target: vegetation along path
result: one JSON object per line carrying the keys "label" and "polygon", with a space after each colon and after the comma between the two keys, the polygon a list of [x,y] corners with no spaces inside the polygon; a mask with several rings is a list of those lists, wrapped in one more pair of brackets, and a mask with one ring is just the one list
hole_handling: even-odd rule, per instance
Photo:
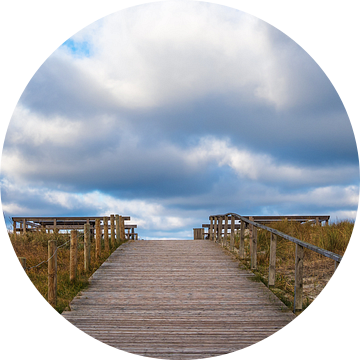
{"label": "vegetation along path", "polygon": [[116,348],[140,355],[168,359],[187,359],[204,358],[224,354],[244,348],[269,336],[287,324],[295,317],[290,310],[261,283],[252,281],[254,274],[240,269],[237,261],[216,244],[207,240],[167,240],[158,241],[131,241],[120,246],[95,273],[91,279],[90,286],[71,302],[71,311],[63,311],[63,316],[77,327],[93,337]]}

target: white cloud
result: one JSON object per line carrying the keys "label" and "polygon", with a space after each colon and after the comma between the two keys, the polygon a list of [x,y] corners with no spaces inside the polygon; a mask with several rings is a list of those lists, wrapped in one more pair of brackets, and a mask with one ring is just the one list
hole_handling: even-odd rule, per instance
{"label": "white cloud", "polygon": [[229,140],[220,140],[213,137],[205,137],[200,140],[199,145],[188,150],[186,156],[187,162],[194,167],[203,165],[215,160],[218,166],[228,166],[234,170],[239,176],[262,182],[275,183],[286,183],[289,185],[301,185],[310,186],[316,184],[321,184],[336,183],[345,179],[357,176],[358,170],[357,166],[333,166],[315,167],[298,166],[281,162],[266,154],[256,154],[246,150],[242,150],[230,144]]}
{"label": "white cloud", "polygon": [[[293,96],[290,90],[297,73],[292,72],[288,56],[289,52],[289,43],[286,52],[276,47],[270,33],[270,27],[265,23],[247,14],[222,8],[187,2],[164,2],[127,10],[105,17],[99,23],[86,28],[74,36],[74,40],[90,42],[95,50],[89,58],[73,58],[74,64],[103,87],[103,91],[112,95],[121,106],[134,107],[153,107],[193,100],[211,94],[219,94],[235,92],[241,100],[256,101],[267,101],[278,107],[286,106]],[[62,47],[59,52],[66,51]]]}

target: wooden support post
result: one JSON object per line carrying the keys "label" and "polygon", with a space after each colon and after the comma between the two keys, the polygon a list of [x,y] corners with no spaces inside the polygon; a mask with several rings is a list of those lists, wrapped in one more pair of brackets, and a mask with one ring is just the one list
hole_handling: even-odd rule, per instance
{"label": "wooden support post", "polygon": [[[224,229],[223,246],[226,247],[227,247],[227,239],[228,223],[228,216],[225,216],[224,218],[225,220],[224,225]],[[230,249],[233,250],[233,249],[234,248]]]}
{"label": "wooden support post", "polygon": [[295,313],[302,310],[303,285],[303,264],[304,248],[300,245],[296,244],[295,261],[295,286],[294,293],[295,291],[294,302],[294,313]]}
{"label": "wooden support post", "polygon": [[135,240],[135,235],[134,234],[135,232],[133,227],[131,230],[131,239],[134,240]]}
{"label": "wooden support post", "polygon": [[220,215],[218,218],[218,236],[217,241],[220,245],[221,244],[222,232],[222,218]]}
{"label": "wooden support post", "polygon": [[244,259],[245,257],[245,240],[244,242],[245,234],[245,227],[246,225],[244,221],[242,219],[241,221],[240,228],[240,232],[239,249],[239,257],[240,259]]}
{"label": "wooden support post", "polygon": [[316,217],[316,225],[319,226],[320,225],[319,218],[320,217]]}
{"label": "wooden support post", "polygon": [[17,225],[16,221],[13,221],[13,232],[15,240],[16,238],[16,234],[17,236],[16,231],[16,225],[17,227],[16,223]]}
{"label": "wooden support post", "polygon": [[268,286],[268,287],[276,285],[275,284],[276,264],[276,252],[277,236],[270,232],[270,250],[269,267]]}
{"label": "wooden support post", "polygon": [[257,227],[252,225],[252,236],[251,245],[252,243],[251,250],[251,269],[257,269]]}
{"label": "wooden support post", "polygon": [[91,247],[90,236],[90,224],[85,224],[84,227],[84,271],[87,273],[90,269],[90,256],[91,252],[90,251]]}
{"label": "wooden support post", "polygon": [[213,219],[214,219],[211,215],[210,220],[209,235],[209,239],[210,241],[213,240]]}
{"label": "wooden support post", "polygon": [[56,234],[58,233],[58,229],[56,228],[57,222],[56,218],[55,220],[54,218],[54,224],[53,233]]}
{"label": "wooden support post", "polygon": [[23,219],[23,235],[27,234],[26,233],[26,219]]}
{"label": "wooden support post", "polygon": [[77,231],[75,230],[71,230],[70,250],[70,282],[75,282],[76,278],[77,268]]}
{"label": "wooden support post", "polygon": [[50,240],[48,243],[48,297],[48,301],[51,306],[56,307],[57,303],[57,247],[56,240]]}
{"label": "wooden support post", "polygon": [[108,217],[104,217],[103,219],[104,227],[103,226],[104,232],[104,240],[105,252],[108,253],[109,253],[110,249],[109,239],[108,222]]}
{"label": "wooden support post", "polygon": [[101,236],[100,223],[100,219],[95,219],[95,244],[96,260],[100,260],[99,259],[101,255]]}
{"label": "wooden support post", "polygon": [[234,249],[235,235],[235,219],[234,215],[231,215],[231,223],[230,228],[231,226],[230,241],[230,249],[232,250]]}
{"label": "wooden support post", "polygon": [[216,216],[214,218],[214,228],[213,241],[215,242],[217,241],[217,237],[218,227],[217,222],[218,220]]}
{"label": "wooden support post", "polygon": [[20,257],[18,258],[24,270],[26,271],[26,258],[24,257]]}
{"label": "wooden support post", "polygon": [[119,244],[121,240],[120,239],[120,218],[118,214],[115,215],[116,229],[116,240],[117,244]]}
{"label": "wooden support post", "polygon": [[121,241],[125,241],[125,229],[124,218],[121,216],[119,216],[120,226],[120,237]]}
{"label": "wooden support post", "polygon": [[111,239],[111,245],[114,249],[115,245],[115,218],[114,214],[111,214],[110,217],[110,223]]}

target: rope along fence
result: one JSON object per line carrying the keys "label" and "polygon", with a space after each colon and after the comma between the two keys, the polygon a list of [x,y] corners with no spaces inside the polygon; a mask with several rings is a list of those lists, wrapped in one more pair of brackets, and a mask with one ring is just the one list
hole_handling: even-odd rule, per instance
{"label": "rope along fence", "polygon": [[[48,240],[48,258],[33,266],[27,268],[27,262],[25,257],[19,257],[19,261],[26,272],[39,267],[47,262],[48,266],[47,276],[48,280],[48,303],[54,307],[57,306],[58,265],[58,254],[59,250],[69,244],[70,263],[69,264],[69,279],[72,284],[77,280],[78,258],[78,250],[82,248],[83,254],[84,273],[90,272],[92,243],[95,249],[93,253],[95,262],[99,260],[101,255],[102,249],[104,249],[104,254],[110,254],[110,249],[114,249],[126,240],[121,235],[119,216],[115,216],[111,223],[111,237],[105,230],[102,238],[102,232],[100,228],[100,219],[96,220],[95,225],[95,233],[92,238],[89,224],[84,224],[84,231],[74,230],[70,230],[70,239],[57,247],[57,240]],[[83,245],[78,241],[83,239]],[[59,232],[56,228],[55,233]]]}

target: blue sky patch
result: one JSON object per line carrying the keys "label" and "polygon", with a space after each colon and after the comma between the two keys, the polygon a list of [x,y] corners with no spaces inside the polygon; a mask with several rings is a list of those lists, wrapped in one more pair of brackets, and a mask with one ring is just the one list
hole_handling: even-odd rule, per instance
{"label": "blue sky patch", "polygon": [[72,39],[70,38],[61,45],[64,46],[68,48],[75,57],[89,57],[91,52],[90,45],[87,41],[81,42],[76,42]]}

